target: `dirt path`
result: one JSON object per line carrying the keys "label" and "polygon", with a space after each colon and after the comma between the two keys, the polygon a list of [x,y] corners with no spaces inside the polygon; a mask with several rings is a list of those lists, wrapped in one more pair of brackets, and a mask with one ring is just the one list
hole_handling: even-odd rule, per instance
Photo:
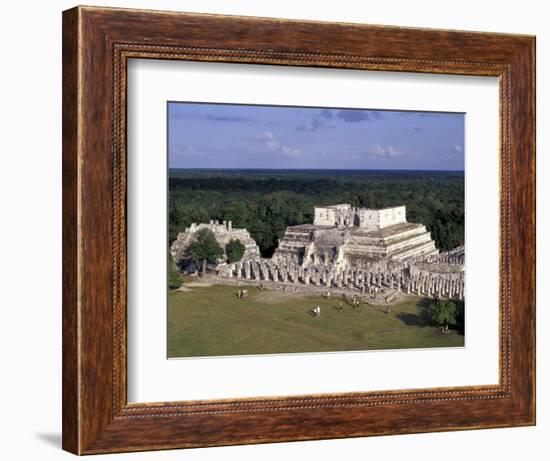
{"label": "dirt path", "polygon": [[198,287],[208,287],[213,285],[213,283],[207,282],[198,281],[194,281],[192,282],[188,282],[184,284],[184,286],[189,288]]}
{"label": "dirt path", "polygon": [[187,281],[183,283],[183,285],[179,288],[174,291],[186,292],[190,292],[192,288],[209,287],[213,285],[214,284],[207,281]]}
{"label": "dirt path", "polygon": [[308,296],[305,294],[286,291],[264,290],[256,292],[256,298],[261,302],[267,304],[278,304],[286,301],[292,299],[299,299]]}

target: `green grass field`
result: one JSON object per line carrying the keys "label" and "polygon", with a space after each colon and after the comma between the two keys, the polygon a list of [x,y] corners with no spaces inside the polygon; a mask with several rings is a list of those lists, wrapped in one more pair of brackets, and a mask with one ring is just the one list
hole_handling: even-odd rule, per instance
{"label": "green grass field", "polygon": [[[236,287],[215,285],[190,287],[168,293],[168,357],[182,357],[284,353],[442,347],[464,347],[464,335],[456,331],[443,335],[437,326],[432,325],[429,319],[429,299],[412,297],[392,306],[390,313],[385,313],[383,307],[374,307],[363,304],[355,310],[345,303],[343,312],[337,309],[339,300],[333,299],[328,300],[318,295],[304,295],[275,291],[261,291],[248,286],[250,296],[242,301],[235,297]],[[316,318],[308,312],[316,306],[321,306],[321,316]]]}

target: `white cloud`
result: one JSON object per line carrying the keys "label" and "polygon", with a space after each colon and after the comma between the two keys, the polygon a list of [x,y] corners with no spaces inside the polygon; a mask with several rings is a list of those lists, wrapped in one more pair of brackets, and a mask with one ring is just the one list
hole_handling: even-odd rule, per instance
{"label": "white cloud", "polygon": [[292,155],[290,156],[302,154],[300,153],[302,152],[298,149],[290,148],[287,146],[282,145],[281,148],[282,153],[286,155]]}
{"label": "white cloud", "polygon": [[370,155],[375,157],[390,158],[395,158],[401,156],[403,153],[392,145],[389,145],[384,147],[379,144],[374,144],[376,145],[371,146],[368,151]]}
{"label": "white cloud", "polygon": [[443,155],[448,158],[459,158],[463,157],[463,153],[464,151],[462,146],[458,145],[452,145],[443,149],[442,152]]}
{"label": "white cloud", "polygon": [[256,136],[256,139],[268,141],[274,139],[274,136],[272,132],[270,131],[266,131]]}
{"label": "white cloud", "polygon": [[195,156],[199,154],[199,153],[195,147],[191,146],[173,146],[171,150],[172,155],[176,157],[182,157]]}
{"label": "white cloud", "polygon": [[253,142],[242,144],[251,152],[268,152],[290,156],[296,156],[301,154],[301,150],[293,148],[281,143],[271,131],[266,131],[256,136],[255,135]]}
{"label": "white cloud", "polygon": [[400,153],[395,147],[391,145],[387,147],[387,152],[390,157],[394,157],[400,155]]}

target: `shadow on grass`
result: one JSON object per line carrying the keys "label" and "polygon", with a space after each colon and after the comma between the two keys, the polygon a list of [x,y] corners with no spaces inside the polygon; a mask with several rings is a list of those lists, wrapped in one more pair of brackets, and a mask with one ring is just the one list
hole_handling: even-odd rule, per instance
{"label": "shadow on grass", "polygon": [[341,312],[354,312],[359,310],[359,306],[353,307],[353,306],[346,303],[345,305],[339,306],[341,305],[336,305],[332,306],[334,310]]}
{"label": "shadow on grass", "polygon": [[417,326],[421,327],[432,326],[434,325],[430,317],[430,306],[433,300],[429,299],[422,299],[417,305],[418,314],[402,312],[396,315],[397,318],[409,326]]}
{"label": "shadow on grass", "polygon": [[[418,314],[402,312],[396,315],[397,318],[409,326],[427,327],[428,326],[439,326],[431,320],[430,310],[433,302],[431,299],[425,298],[420,301],[417,305]],[[455,325],[449,325],[449,330],[455,330],[460,335],[464,336],[464,327],[460,320],[464,317],[463,310],[463,305],[459,305],[459,322]]]}

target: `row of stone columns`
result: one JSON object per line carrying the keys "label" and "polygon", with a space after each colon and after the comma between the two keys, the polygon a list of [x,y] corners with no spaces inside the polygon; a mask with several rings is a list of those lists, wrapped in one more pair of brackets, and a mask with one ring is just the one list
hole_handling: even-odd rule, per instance
{"label": "row of stone columns", "polygon": [[270,261],[247,260],[228,265],[220,272],[220,276],[242,278],[246,280],[265,281],[310,285],[329,288],[333,287],[355,289],[369,293],[376,289],[387,288],[430,297],[436,295],[449,298],[464,299],[464,277],[448,277],[426,273],[417,274],[410,276],[403,270],[399,272],[368,271],[347,269],[341,270],[312,266],[308,267],[278,265]]}
{"label": "row of stone columns", "polygon": [[464,247],[458,247],[454,249],[447,252],[442,253],[428,257],[423,259],[423,262],[432,263],[445,263],[451,265],[464,265],[465,261],[465,256]]}
{"label": "row of stone columns", "polygon": [[421,274],[419,275],[414,275],[409,278],[406,289],[406,293],[413,293],[430,297],[435,295],[445,297],[459,299],[464,299],[465,292],[464,289],[464,281],[463,277],[455,278],[429,274]]}

